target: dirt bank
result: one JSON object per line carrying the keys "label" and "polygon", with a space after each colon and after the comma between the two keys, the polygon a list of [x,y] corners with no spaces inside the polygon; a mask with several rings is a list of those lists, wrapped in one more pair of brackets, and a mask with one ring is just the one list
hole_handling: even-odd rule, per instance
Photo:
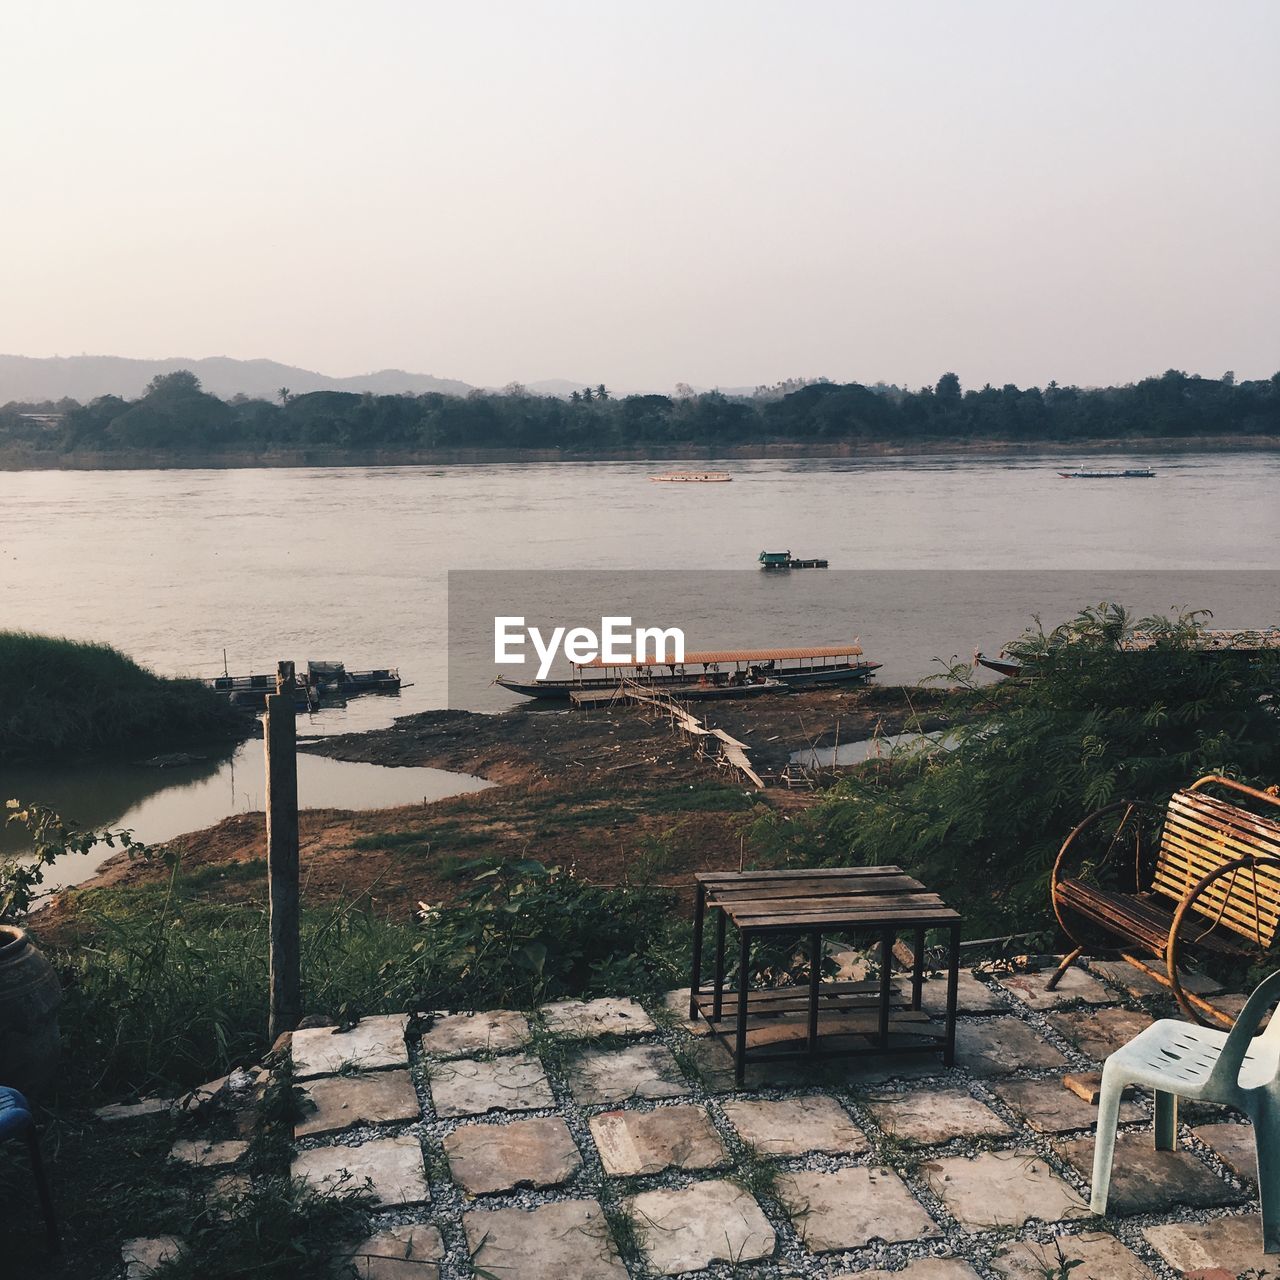
{"label": "dirt bank", "polygon": [[[635,707],[548,711],[529,703],[498,715],[436,710],[402,718],[386,729],[331,738],[305,748],[334,758],[396,766],[428,766],[482,775],[497,784],[491,789],[424,805],[370,811],[304,810],[300,822],[304,897],[313,905],[361,896],[375,908],[406,919],[419,901],[446,901],[456,893],[474,859],[533,857],[600,883],[639,882],[686,886],[693,870],[734,866],[753,825],[770,812],[792,811],[812,804],[817,792],[784,785],[780,775],[793,751],[902,731],[916,714],[936,728],[941,692],[892,687],[825,691],[701,705],[703,719],[746,743],[753,763],[769,785],[760,792],[735,771],[704,757],[661,716]],[[237,815],[171,842],[187,872],[199,870],[204,896],[219,900],[261,901],[265,878],[246,866],[264,858],[264,817],[257,813]],[[156,883],[167,874],[163,866],[116,858],[86,888]],[[45,913],[40,926],[49,932],[64,910]]]}

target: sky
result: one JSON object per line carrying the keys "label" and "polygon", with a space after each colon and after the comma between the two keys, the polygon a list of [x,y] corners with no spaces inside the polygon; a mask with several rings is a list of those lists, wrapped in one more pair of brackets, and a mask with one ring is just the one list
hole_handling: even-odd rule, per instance
{"label": "sky", "polygon": [[18,354],[267,357],[342,376],[391,366],[489,385],[562,377],[624,389],[755,385],[803,375],[920,386],[953,369],[965,384],[1123,383],[1173,367],[1208,376],[1268,377],[1280,367],[1280,11],[1274,0],[1036,3],[1014,0],[855,2],[454,0],[166,3],[11,0],[0,9],[0,351]]}

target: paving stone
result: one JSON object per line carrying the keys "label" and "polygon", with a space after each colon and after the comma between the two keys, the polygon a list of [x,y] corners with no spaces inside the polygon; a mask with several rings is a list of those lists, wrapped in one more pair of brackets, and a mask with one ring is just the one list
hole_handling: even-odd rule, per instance
{"label": "paving stone", "polygon": [[1257,1182],[1257,1157],[1254,1131],[1253,1126],[1223,1122],[1201,1125],[1191,1131],[1215,1152],[1231,1170],[1239,1176],[1250,1181]]}
{"label": "paving stone", "polygon": [[[1247,1000],[1247,995],[1240,993],[1231,993],[1212,997],[1212,1004],[1223,1013],[1234,1019],[1239,1017]],[[1271,1019],[1269,1013],[1258,1023],[1258,1030],[1265,1029]]]}
{"label": "paving stone", "polygon": [[411,1077],[407,1071],[390,1070],[349,1077],[342,1076],[317,1078],[303,1086],[304,1095],[316,1108],[295,1123],[295,1135],[299,1137],[333,1133],[357,1124],[385,1124],[418,1121],[422,1111]]}
{"label": "paving stone", "polygon": [[893,1271],[879,1269],[854,1273],[841,1271],[833,1280],[979,1280],[978,1274],[967,1262],[957,1258],[940,1258],[930,1257],[911,1261],[905,1268]]}
{"label": "paving stone", "polygon": [[979,1076],[996,1076],[1010,1074],[1020,1070],[1065,1067],[1066,1059],[1058,1050],[1041,1038],[1030,1025],[1015,1016],[1003,1016],[958,1023],[956,1035],[956,1059],[958,1064]]}
{"label": "paving stone", "polygon": [[[735,1092],[734,1067],[732,1056],[724,1044],[708,1036],[691,1045],[691,1056],[701,1083],[710,1091],[720,1093]],[[743,1086],[748,1089],[789,1086],[814,1083],[815,1069],[801,1060],[781,1060],[767,1063],[748,1063]],[[828,1062],[825,1066],[829,1071],[835,1064]]]}
{"label": "paving stone", "polygon": [[214,1141],[202,1139],[180,1139],[173,1144],[170,1153],[170,1158],[184,1163],[203,1168],[212,1168],[234,1164],[248,1151],[249,1142],[242,1140],[232,1140]]}
{"label": "paving stone", "polygon": [[292,1175],[322,1192],[369,1190],[379,1205],[386,1206],[427,1202],[430,1197],[419,1140],[413,1135],[372,1140],[359,1146],[341,1145],[319,1147],[299,1153],[292,1164]]}
{"label": "paving stone", "polygon": [[408,1067],[408,1058],[405,1034],[408,1021],[407,1015],[382,1015],[362,1019],[353,1029],[339,1033],[330,1027],[296,1030],[292,1036],[292,1057],[295,1077],[300,1080],[320,1075],[335,1074],[343,1070],[371,1070],[394,1067]]}
{"label": "paving stone", "polygon": [[925,1088],[869,1101],[868,1106],[881,1128],[898,1138],[924,1144],[940,1143],[954,1138],[1004,1134],[1011,1132],[1007,1124],[988,1107],[961,1088],[929,1089]]}
{"label": "paving stone", "polygon": [[800,1171],[781,1175],[778,1182],[779,1195],[808,1252],[821,1253],[862,1247],[877,1239],[890,1243],[941,1235],[941,1230],[894,1172],[876,1167],[843,1168],[834,1172]]}
{"label": "paving stone", "polygon": [[722,1105],[725,1114],[742,1139],[753,1146],[763,1155],[777,1157],[797,1156],[813,1152],[857,1155],[869,1150],[869,1141],[836,1100],[823,1095],[809,1095],[773,1101],[728,1100]]}
{"label": "paving stone", "polygon": [[[1045,1080],[992,1083],[992,1091],[1023,1117],[1027,1124],[1038,1132],[1055,1134],[1093,1127],[1097,1123],[1098,1109],[1064,1087],[1059,1078]],[[1148,1118],[1145,1111],[1135,1100],[1122,1100],[1119,1117],[1121,1123],[1135,1122]]]}
{"label": "paving stone", "polygon": [[[1156,1151],[1150,1131],[1117,1134],[1108,1202],[1108,1216],[1125,1216],[1138,1213],[1167,1211],[1176,1205],[1204,1208],[1238,1202],[1243,1197],[1186,1150]],[[1094,1139],[1090,1137],[1057,1144],[1062,1157],[1088,1181],[1092,1176]]]}
{"label": "paving stone", "polygon": [[1086,1009],[1049,1014],[1048,1021],[1084,1054],[1094,1060],[1101,1061],[1122,1047],[1152,1023],[1151,1017],[1146,1014],[1121,1007]]}
{"label": "paving stone", "polygon": [[115,1123],[126,1122],[168,1114],[173,1104],[173,1100],[164,1098],[148,1098],[136,1103],[115,1103],[97,1109],[93,1112],[96,1118],[106,1123]]}
{"label": "paving stone", "polygon": [[589,1001],[565,1000],[542,1006],[540,1011],[551,1034],[581,1038],[591,1038],[606,1035],[644,1034],[657,1030],[654,1022],[640,1004],[628,998],[601,998]]}
{"label": "paving stone", "polygon": [[[1064,1260],[1079,1263],[1070,1269],[1071,1280],[1154,1280],[1154,1273],[1116,1237],[1107,1232],[1057,1236]],[[992,1259],[990,1265],[1001,1276],[1014,1280],[1043,1280],[1046,1276],[1058,1274],[1059,1255],[1054,1243],[1026,1241],[1011,1244]]]}
{"label": "paving stone", "polygon": [[671,1052],[664,1044],[648,1043],[617,1049],[585,1049],[568,1065],[567,1074],[574,1098],[582,1105],[613,1104],[636,1098],[651,1099],[684,1096],[690,1091]]}
{"label": "paving stone", "polygon": [[531,1211],[511,1208],[465,1212],[463,1220],[468,1251],[478,1274],[484,1272],[508,1280],[627,1280],[627,1271],[616,1252],[599,1204],[593,1200],[570,1200],[543,1205]]}
{"label": "paving stone", "polygon": [[501,1124],[471,1124],[461,1126],[442,1140],[453,1180],[469,1195],[488,1194],[527,1186],[536,1189],[557,1186],[571,1177],[582,1165],[581,1156],[563,1119],[556,1117],[517,1120]]}
{"label": "paving stone", "polygon": [[667,992],[663,999],[663,1004],[666,1010],[680,1019],[679,1026],[692,1035],[702,1036],[711,1034],[709,1024],[701,1017],[690,1019],[689,1015],[690,987],[685,987]]}
{"label": "paving stone", "polygon": [[[1135,998],[1157,997],[1172,1000],[1172,992],[1153,978],[1124,961],[1095,961],[1089,963],[1090,970]],[[1201,973],[1192,972],[1182,975],[1181,982],[1186,990],[1205,997],[1222,992],[1221,984]]]}
{"label": "paving stone", "polygon": [[1205,1222],[1178,1222],[1144,1228],[1143,1234],[1165,1262],[1179,1274],[1190,1280],[1235,1280],[1238,1276],[1256,1273],[1274,1275],[1278,1257],[1264,1252],[1261,1219],[1256,1213],[1237,1217],[1221,1217]]}
{"label": "paving stone", "polygon": [[121,1256],[126,1280],[145,1280],[163,1264],[179,1257],[182,1247],[181,1242],[176,1236],[166,1236],[127,1239],[121,1245]]}
{"label": "paving stone", "polygon": [[1024,972],[997,976],[997,981],[1014,996],[1033,1009],[1047,1010],[1067,1002],[1082,1001],[1092,1004],[1114,1003],[1116,996],[1104,984],[1077,965],[1073,965],[1064,975],[1056,989],[1050,992],[1046,986],[1055,969],[1049,967],[1037,972]]}
{"label": "paving stone", "polygon": [[524,1111],[552,1107],[554,1099],[541,1063],[534,1055],[519,1054],[488,1060],[459,1059],[431,1066],[428,1083],[438,1116],[449,1118],[483,1114],[493,1110]]}
{"label": "paving stone", "polygon": [[445,1257],[442,1239],[436,1227],[428,1224],[406,1224],[372,1235],[353,1252],[350,1259],[359,1280],[439,1280],[440,1270],[439,1264]]}
{"label": "paving stone", "polygon": [[526,1016],[518,1012],[501,1010],[471,1014],[456,1014],[439,1016],[421,1038],[423,1052],[440,1057],[463,1056],[486,1052],[499,1053],[522,1048],[530,1043],[531,1034]]}
{"label": "paving stone", "polygon": [[998,1227],[1020,1227],[1030,1219],[1051,1222],[1088,1215],[1087,1205],[1067,1183],[1051,1170],[1043,1158],[1036,1151],[984,1152],[972,1158],[956,1155],[920,1166],[929,1186],[963,1227],[971,1231],[983,1231]]}
{"label": "paving stone", "polygon": [[747,1262],[772,1256],[775,1245],[775,1233],[754,1198],[735,1184],[724,1180],[711,1180],[676,1189],[659,1189],[639,1194],[626,1202],[635,1216],[639,1245],[651,1269],[665,1276],[704,1269],[715,1261]]}
{"label": "paving stone", "polygon": [[615,1110],[590,1117],[589,1126],[606,1173],[619,1176],[654,1174],[673,1167],[686,1170],[715,1168],[727,1162],[728,1155],[720,1137],[703,1107],[679,1105],[657,1108],[649,1112]]}
{"label": "paving stone", "polygon": [[[1008,1012],[1008,1003],[1000,994],[967,970],[960,970],[957,992],[957,1009],[960,1014],[980,1014],[992,1012]],[[941,1016],[945,1014],[947,981],[946,975],[926,979],[922,991],[922,1008],[931,1014]]]}

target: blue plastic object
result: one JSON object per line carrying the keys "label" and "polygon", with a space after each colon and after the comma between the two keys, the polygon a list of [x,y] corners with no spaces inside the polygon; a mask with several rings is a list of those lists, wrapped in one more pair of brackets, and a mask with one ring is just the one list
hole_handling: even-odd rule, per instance
{"label": "blue plastic object", "polygon": [[34,1123],[29,1105],[24,1096],[15,1089],[0,1085],[0,1141],[24,1131]]}
{"label": "blue plastic object", "polygon": [[60,1248],[56,1219],[50,1190],[44,1169],[33,1115],[29,1103],[19,1091],[7,1086],[0,1086],[0,1142],[20,1136],[24,1138],[27,1146],[37,1191],[44,1216],[50,1249],[56,1254]]}

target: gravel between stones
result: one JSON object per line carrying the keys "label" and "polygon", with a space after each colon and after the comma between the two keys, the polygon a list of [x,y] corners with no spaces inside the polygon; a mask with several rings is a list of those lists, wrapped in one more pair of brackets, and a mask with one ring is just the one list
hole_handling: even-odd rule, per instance
{"label": "gravel between stones", "polygon": [[[752,1192],[778,1238],[774,1258],[751,1264],[718,1263],[687,1275],[692,1280],[725,1280],[746,1275],[771,1280],[825,1280],[882,1268],[894,1272],[917,1258],[962,1257],[985,1280],[1000,1280],[991,1260],[1013,1240],[1045,1244],[1060,1237],[1069,1250],[1071,1236],[1098,1230],[1097,1219],[1046,1223],[1030,1220],[1020,1230],[965,1230],[932,1192],[924,1166],[945,1158],[992,1152],[1027,1151],[1087,1200],[1088,1182],[1059,1155],[1054,1143],[1090,1135],[1091,1125],[1061,1135],[1035,1131],[992,1087],[1012,1081],[1060,1079],[1064,1069],[1022,1070],[992,1080],[961,1069],[898,1080],[858,1082],[839,1064],[817,1068],[805,1081],[742,1091],[709,1087],[692,1070],[694,1040],[660,999],[646,1003],[657,1029],[628,1037],[626,1044],[664,1044],[690,1081],[684,1096],[582,1106],[573,1096],[568,1069],[574,1054],[594,1041],[555,1038],[537,1012],[529,1015],[534,1042],[521,1050],[541,1058],[555,1106],[453,1119],[439,1117],[432,1106],[428,1078],[433,1066],[412,1029],[408,1037],[410,1074],[422,1109],[419,1122],[358,1126],[333,1135],[297,1140],[298,1151],[339,1142],[356,1146],[374,1139],[411,1134],[421,1143],[432,1199],[428,1205],[390,1208],[376,1215],[372,1230],[428,1221],[439,1229],[445,1248],[440,1280],[475,1280],[461,1219],[472,1208],[532,1209],[553,1202],[593,1199],[616,1215],[627,1198],[656,1189],[674,1190],[715,1179],[735,1178]],[[891,1168],[936,1225],[938,1235],[892,1244],[875,1241],[859,1248],[815,1256],[806,1246],[781,1198],[792,1174]],[[540,1116],[561,1116],[582,1156],[582,1165],[559,1187],[467,1197],[450,1178],[443,1140],[462,1125],[502,1124]],[[694,1171],[671,1168],[656,1174],[622,1178],[606,1176],[590,1133],[589,1118],[610,1111],[648,1112],[671,1106],[704,1108],[730,1156],[730,1166]],[[869,1150],[844,1155],[814,1153],[763,1160],[740,1138],[722,1104],[728,1099],[793,1099],[820,1093],[835,1099],[869,1141]],[[1006,1123],[1009,1132],[921,1145],[902,1141],[879,1126],[871,1107],[886,1097],[931,1088],[965,1091]],[[1143,1235],[1145,1228],[1171,1223],[1204,1222],[1258,1212],[1252,1184],[1243,1181],[1191,1130],[1195,1124],[1222,1116],[1186,1106],[1179,1145],[1244,1198],[1233,1206],[1199,1210],[1178,1206],[1168,1211],[1110,1220],[1108,1227],[1160,1280],[1178,1280]],[[1050,1018],[1073,1007],[1069,1001],[1050,1008],[1032,1008],[993,980],[983,978],[1002,1015],[1015,1017],[1064,1056],[1069,1070],[1096,1070],[1099,1063],[1083,1055]],[[1089,1010],[1120,1006],[1140,1008],[1131,995],[1111,984],[1109,973],[1095,972],[1093,978],[1107,981],[1110,1003],[1087,1005]],[[1137,1102],[1143,1118],[1120,1126],[1127,1133],[1150,1127],[1150,1101],[1142,1095]],[[960,1016],[977,1033],[993,1012]],[[628,1273],[637,1280],[650,1275],[641,1262],[627,1259]]]}

